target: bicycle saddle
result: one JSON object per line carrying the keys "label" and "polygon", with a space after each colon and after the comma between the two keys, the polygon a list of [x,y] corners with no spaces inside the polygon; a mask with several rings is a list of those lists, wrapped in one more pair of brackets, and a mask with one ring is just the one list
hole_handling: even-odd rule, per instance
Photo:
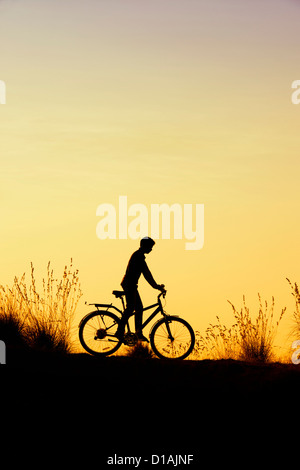
{"label": "bicycle saddle", "polygon": [[123,291],[114,290],[112,293],[117,298],[121,297],[125,295],[125,292]]}

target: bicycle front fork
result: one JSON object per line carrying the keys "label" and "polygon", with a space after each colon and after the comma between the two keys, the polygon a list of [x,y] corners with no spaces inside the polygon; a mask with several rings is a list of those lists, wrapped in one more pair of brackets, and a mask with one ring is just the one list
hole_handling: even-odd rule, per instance
{"label": "bicycle front fork", "polygon": [[174,341],[174,337],[172,335],[170,328],[169,323],[171,323],[171,321],[168,321],[167,317],[165,317],[166,328],[168,333],[169,339],[172,341]]}

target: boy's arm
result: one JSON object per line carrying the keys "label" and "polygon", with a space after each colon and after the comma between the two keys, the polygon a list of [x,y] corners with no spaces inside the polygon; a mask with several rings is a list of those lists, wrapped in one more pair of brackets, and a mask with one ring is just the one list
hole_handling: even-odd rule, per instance
{"label": "boy's arm", "polygon": [[145,278],[150,285],[155,289],[161,289],[161,286],[156,283],[145,261],[144,264],[142,272]]}

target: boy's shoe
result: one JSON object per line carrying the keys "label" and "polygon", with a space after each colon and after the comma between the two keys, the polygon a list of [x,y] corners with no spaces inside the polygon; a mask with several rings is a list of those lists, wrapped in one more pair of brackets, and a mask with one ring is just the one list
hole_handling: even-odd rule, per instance
{"label": "boy's shoe", "polygon": [[124,335],[124,329],[121,327],[122,328],[118,327],[116,332],[115,335],[118,339],[122,339]]}
{"label": "boy's shoe", "polygon": [[149,343],[149,341],[142,333],[138,333],[137,336],[138,341],[147,342]]}

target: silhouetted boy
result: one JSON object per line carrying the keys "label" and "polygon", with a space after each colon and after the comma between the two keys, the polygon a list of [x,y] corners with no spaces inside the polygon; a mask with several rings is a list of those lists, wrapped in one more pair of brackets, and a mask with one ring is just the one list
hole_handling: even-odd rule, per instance
{"label": "silhouetted boy", "polygon": [[125,293],[126,299],[126,308],[123,315],[122,320],[116,334],[117,336],[121,336],[124,331],[125,325],[129,317],[135,312],[135,325],[137,336],[140,341],[148,341],[146,337],[142,333],[142,327],[143,305],[138,290],[138,281],[142,273],[151,286],[155,289],[164,290],[164,285],[160,285],[156,283],[145,261],[145,255],[150,253],[155,243],[150,237],[144,237],[140,242],[140,248],[132,254],[127,267],[126,272],[121,283]]}

